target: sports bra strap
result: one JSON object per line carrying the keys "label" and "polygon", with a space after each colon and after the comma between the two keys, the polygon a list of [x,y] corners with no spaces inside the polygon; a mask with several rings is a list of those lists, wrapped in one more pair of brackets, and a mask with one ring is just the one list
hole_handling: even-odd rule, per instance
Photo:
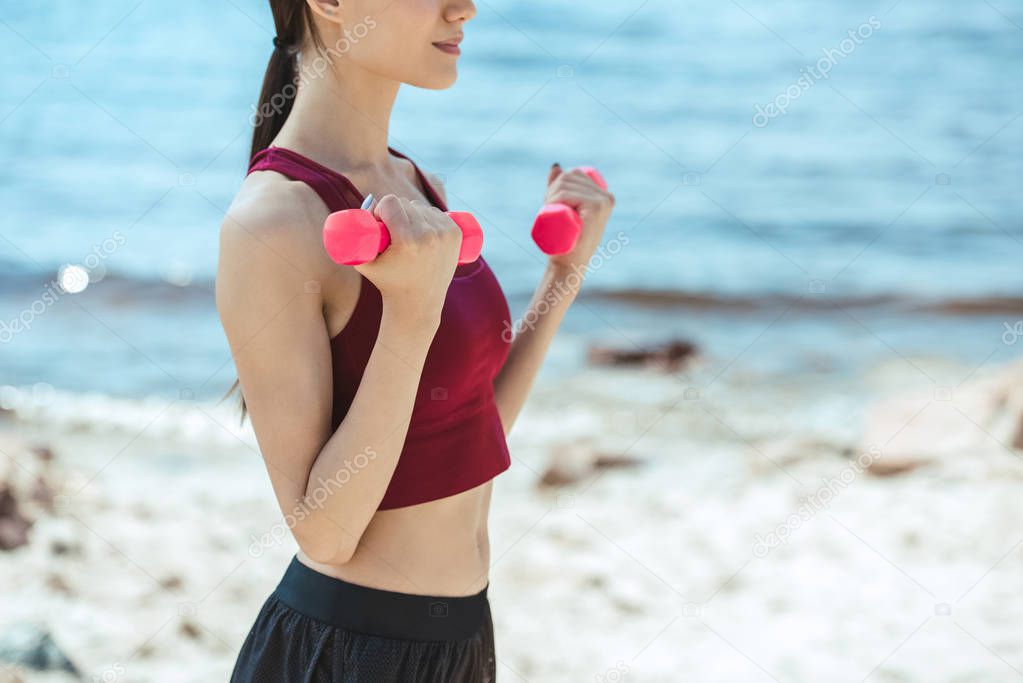
{"label": "sports bra strap", "polygon": [[[318,194],[331,212],[352,208],[358,208],[362,202],[362,194],[346,176],[287,148],[272,146],[256,153],[251,159],[248,172],[271,170],[297,181],[305,182]],[[389,152],[395,156],[408,160],[412,165],[421,187],[429,202],[442,210],[447,211],[447,205],[414,161],[406,155],[388,146]]]}
{"label": "sports bra strap", "polygon": [[255,153],[250,162],[248,173],[259,171],[275,171],[293,180],[304,182],[314,190],[331,212],[352,208],[358,208],[361,202],[358,192],[351,182],[339,174],[326,173],[317,168],[311,167],[307,160],[285,148],[277,147],[270,147]]}

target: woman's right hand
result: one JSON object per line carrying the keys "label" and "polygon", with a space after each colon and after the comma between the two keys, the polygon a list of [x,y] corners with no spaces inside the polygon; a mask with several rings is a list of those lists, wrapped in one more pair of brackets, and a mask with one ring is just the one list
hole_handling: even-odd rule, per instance
{"label": "woman's right hand", "polygon": [[354,267],[377,287],[386,306],[394,307],[411,318],[431,323],[439,323],[440,315],[458,260],[462,237],[461,230],[450,217],[436,207],[419,200],[408,200],[389,193],[375,201],[368,210],[388,227],[391,242],[387,249],[374,260]]}

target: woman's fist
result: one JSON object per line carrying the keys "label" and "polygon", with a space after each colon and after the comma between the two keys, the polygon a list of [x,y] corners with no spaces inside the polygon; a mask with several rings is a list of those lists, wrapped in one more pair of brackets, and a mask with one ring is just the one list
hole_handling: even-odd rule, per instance
{"label": "woman's fist", "polygon": [[463,232],[448,215],[436,207],[419,200],[410,200],[389,193],[373,203],[368,210],[386,225],[390,236],[390,246],[373,261],[355,267],[380,290],[383,299],[438,318],[458,261]]}
{"label": "woman's fist", "polygon": [[582,170],[576,169],[564,172],[558,164],[554,164],[549,174],[548,183],[544,204],[562,203],[572,208],[578,213],[583,225],[582,231],[573,249],[566,253],[550,256],[550,263],[567,266],[584,265],[591,257],[599,245],[615,203],[614,195],[601,187]]}

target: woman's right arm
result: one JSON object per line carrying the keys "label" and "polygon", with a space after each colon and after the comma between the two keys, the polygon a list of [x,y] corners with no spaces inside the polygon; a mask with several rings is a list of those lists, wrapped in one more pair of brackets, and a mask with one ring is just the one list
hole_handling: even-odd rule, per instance
{"label": "woman's right arm", "polygon": [[331,434],[333,380],[330,338],[324,319],[324,301],[319,284],[339,268],[328,261],[324,268],[320,231],[309,226],[309,216],[294,188],[272,189],[286,195],[233,205],[222,226],[215,297],[253,426],[281,512],[300,547],[313,561],[341,565],[351,558],[389,483],[404,444],[426,355],[438,326],[446,285],[441,282],[451,260],[447,283],[453,274],[460,236],[450,219],[412,202],[391,196],[376,207],[391,230],[393,246],[372,264],[356,267],[382,286],[383,310],[377,339],[350,409],[338,429]]}

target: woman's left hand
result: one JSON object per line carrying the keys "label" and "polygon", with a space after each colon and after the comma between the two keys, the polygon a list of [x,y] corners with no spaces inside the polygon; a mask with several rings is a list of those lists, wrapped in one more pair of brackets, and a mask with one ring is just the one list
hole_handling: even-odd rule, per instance
{"label": "woman's left hand", "polygon": [[615,203],[614,194],[601,188],[588,176],[582,171],[575,169],[566,172],[556,163],[550,171],[544,204],[561,203],[569,206],[578,212],[583,224],[582,232],[575,246],[570,252],[549,256],[550,264],[562,267],[584,266],[590,259],[600,244],[606,225]]}

